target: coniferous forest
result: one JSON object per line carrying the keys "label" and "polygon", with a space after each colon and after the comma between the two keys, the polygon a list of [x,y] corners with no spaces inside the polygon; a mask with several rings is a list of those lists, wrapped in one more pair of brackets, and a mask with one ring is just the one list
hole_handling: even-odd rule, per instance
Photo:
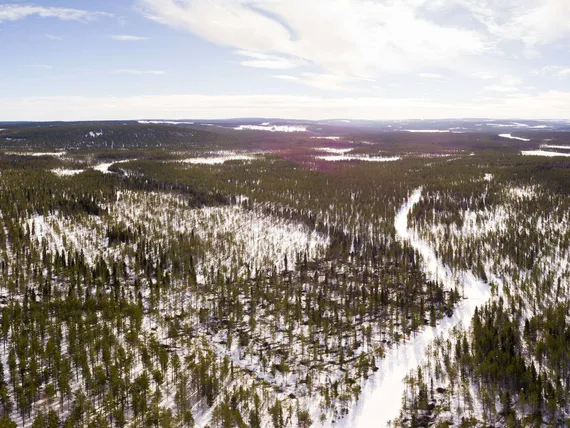
{"label": "coniferous forest", "polygon": [[528,131],[526,143],[473,129],[462,133],[411,133],[360,127],[309,126],[303,131],[287,133],[241,130],[221,122],[215,126],[101,122],[61,124],[5,124],[0,131],[0,427],[355,427],[371,414],[394,427],[570,427],[570,160],[564,156],[524,155],[555,138],[559,153],[570,154],[570,132]]}

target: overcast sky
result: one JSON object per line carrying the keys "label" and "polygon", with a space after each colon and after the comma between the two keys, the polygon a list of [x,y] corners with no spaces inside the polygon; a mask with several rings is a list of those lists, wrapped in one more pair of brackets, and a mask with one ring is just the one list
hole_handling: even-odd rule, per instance
{"label": "overcast sky", "polygon": [[449,118],[456,117],[527,118],[570,118],[570,0],[97,0],[24,0],[0,4],[0,120],[70,120],[93,119],[275,117],[317,119],[338,118],[361,119]]}

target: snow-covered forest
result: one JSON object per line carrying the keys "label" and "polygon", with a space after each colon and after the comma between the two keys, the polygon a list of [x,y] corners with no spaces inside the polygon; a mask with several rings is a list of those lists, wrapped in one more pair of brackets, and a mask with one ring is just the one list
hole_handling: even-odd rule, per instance
{"label": "snow-covered forest", "polygon": [[529,155],[525,149],[563,150],[563,131],[549,147],[538,130],[517,140],[478,132],[455,134],[395,132],[374,136],[367,130],[336,137],[338,129],[292,131],[260,130],[254,124],[214,131],[182,125],[136,123],[23,128],[16,126],[2,130],[6,145],[0,155],[0,427],[218,427],[563,426],[569,419],[570,348],[569,251],[570,161],[563,156]]}

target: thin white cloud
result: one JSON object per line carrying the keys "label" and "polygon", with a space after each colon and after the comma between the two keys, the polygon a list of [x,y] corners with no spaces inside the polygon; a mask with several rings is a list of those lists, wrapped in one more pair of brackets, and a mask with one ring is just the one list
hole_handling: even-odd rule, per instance
{"label": "thin white cloud", "polygon": [[570,92],[550,91],[533,96],[488,98],[484,100],[457,102],[441,102],[415,98],[355,97],[325,97],[262,95],[240,96],[176,95],[124,97],[64,97],[0,98],[0,116],[7,120],[86,120],[137,119],[143,117],[210,119],[234,117],[281,117],[295,119],[318,119],[340,117],[351,119],[397,119],[416,118],[435,119],[443,117],[454,118],[474,117],[536,119],[565,119],[570,117]]}
{"label": "thin white cloud", "polygon": [[147,37],[131,35],[112,35],[111,38],[118,41],[145,41],[150,39]]}
{"label": "thin white cloud", "polygon": [[62,20],[89,21],[105,16],[113,16],[112,14],[104,12],[90,11],[70,8],[48,7],[13,4],[11,5],[0,5],[0,22],[13,21],[17,21],[32,16],[38,16],[44,18],[56,18]]}
{"label": "thin white cloud", "polygon": [[418,73],[417,75],[422,78],[431,79],[437,79],[442,78],[442,76],[441,74],[433,73],[428,73],[424,72],[422,73]]}
{"label": "thin white cloud", "polygon": [[315,73],[310,73],[304,72],[300,76],[286,75],[275,75],[274,77],[278,79],[294,82],[303,85],[326,91],[341,92],[358,92],[363,90],[362,88],[351,86],[355,83],[363,79],[338,75]]}
{"label": "thin white cloud", "polygon": [[274,77],[278,79],[289,81],[299,81],[300,79],[299,77],[290,75],[275,75]]}
{"label": "thin white cloud", "polygon": [[519,92],[519,86],[523,83],[522,79],[516,76],[507,75],[499,79],[497,84],[489,85],[485,87],[485,90],[489,91],[505,93],[511,94]]}
{"label": "thin white cloud", "polygon": [[489,91],[505,93],[510,93],[517,92],[520,90],[519,89],[513,86],[505,85],[490,85],[485,87],[485,90]]}
{"label": "thin white cloud", "polygon": [[45,64],[32,64],[28,66],[34,68],[49,69],[53,69],[53,65]]}
{"label": "thin white cloud", "polygon": [[545,66],[540,69],[533,72],[533,74],[540,75],[555,75],[560,77],[569,76],[570,74],[570,67],[558,66]]}
{"label": "thin white cloud", "polygon": [[64,40],[63,39],[63,37],[51,34],[46,34],[45,37],[51,40],[58,41]]}
{"label": "thin white cloud", "polygon": [[139,75],[162,75],[166,74],[166,72],[161,70],[150,70],[130,69],[117,69],[112,71],[112,74],[118,74]]}
{"label": "thin white cloud", "polygon": [[248,67],[272,69],[292,69],[300,66],[301,62],[273,55],[269,55],[257,52],[240,50],[235,52],[236,54],[250,58],[240,62],[240,65]]}
{"label": "thin white cloud", "polygon": [[478,79],[485,80],[492,80],[497,78],[497,77],[496,73],[488,71],[479,71],[481,72],[476,72],[472,74],[472,76]]}

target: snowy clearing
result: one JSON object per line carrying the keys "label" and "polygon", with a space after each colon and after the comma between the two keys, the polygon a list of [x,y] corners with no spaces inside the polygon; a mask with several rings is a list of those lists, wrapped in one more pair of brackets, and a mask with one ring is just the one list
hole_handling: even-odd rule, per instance
{"label": "snowy clearing", "polygon": [[56,169],[52,169],[51,172],[59,176],[71,176],[79,174],[85,171],[84,169],[68,169],[58,168]]}
{"label": "snowy clearing", "polygon": [[540,146],[540,148],[559,149],[566,150],[570,150],[570,146],[562,145],[556,145],[544,144]]}
{"label": "snowy clearing", "polygon": [[320,136],[318,137],[311,137],[311,139],[329,140],[336,141],[340,140],[341,138],[342,137],[334,136]]}
{"label": "snowy clearing", "polygon": [[60,152],[6,152],[6,155],[27,156],[35,157],[48,156],[60,157],[65,155],[66,154],[65,150]]}
{"label": "snowy clearing", "polygon": [[518,140],[528,142],[530,141],[530,139],[519,137],[513,136],[513,135],[509,133],[507,134],[499,134],[499,137],[504,138]]}
{"label": "snowy clearing", "polygon": [[134,161],[137,159],[128,159],[126,160],[117,161],[106,163],[101,163],[93,167],[94,170],[107,174],[111,173],[113,172],[108,170],[112,165],[117,164],[124,163],[132,161]]}
{"label": "snowy clearing", "polygon": [[522,156],[536,156],[555,157],[559,156],[562,157],[570,157],[570,153],[563,153],[550,151],[540,150],[531,150],[527,151],[521,151]]}
{"label": "snowy clearing", "polygon": [[194,122],[180,121],[167,121],[153,120],[155,121],[149,120],[139,120],[138,123],[141,124],[171,124],[175,125],[182,124],[194,124]]}
{"label": "snowy clearing", "polygon": [[200,157],[194,158],[190,158],[181,160],[180,162],[185,163],[196,165],[220,165],[228,161],[235,160],[247,161],[254,160],[256,156],[246,155],[226,155],[224,156]]}
{"label": "snowy clearing", "polygon": [[441,281],[451,289],[459,283],[463,283],[466,300],[458,305],[451,317],[443,320],[435,327],[427,327],[405,344],[390,349],[382,360],[378,361],[379,370],[363,389],[362,396],[350,414],[343,420],[339,422],[339,427],[375,428],[388,426],[389,422],[398,417],[401,407],[401,398],[405,390],[405,376],[423,361],[426,350],[436,337],[447,338],[456,326],[469,324],[476,308],[491,297],[489,286],[470,272],[462,272],[452,273],[437,257],[435,251],[428,242],[421,240],[413,230],[408,229],[408,215],[421,198],[422,188],[415,191],[397,213],[394,225],[399,238],[408,242],[421,254],[424,271],[431,280]]}
{"label": "snowy clearing", "polygon": [[322,147],[320,148],[316,148],[315,150],[333,154],[345,154],[355,149],[352,148],[334,148],[326,147]]}
{"label": "snowy clearing", "polygon": [[402,159],[398,156],[388,157],[375,156],[353,155],[341,154],[343,155],[334,155],[320,156],[316,156],[316,159],[334,162],[341,161],[357,161],[378,162],[382,162],[397,161]]}
{"label": "snowy clearing", "polygon": [[241,125],[233,129],[238,130],[254,130],[259,131],[280,132],[306,132],[307,128],[304,126],[280,125]]}
{"label": "snowy clearing", "polygon": [[178,162],[193,164],[201,164],[210,165],[223,164],[228,161],[236,160],[245,161],[250,161],[255,159],[255,156],[251,154],[241,154],[233,152],[225,151],[219,152],[212,152],[208,154],[212,156],[204,156],[188,158],[184,159]]}
{"label": "snowy clearing", "polygon": [[452,132],[449,130],[432,130],[428,129],[414,130],[407,129],[406,132],[415,133],[447,133]]}

